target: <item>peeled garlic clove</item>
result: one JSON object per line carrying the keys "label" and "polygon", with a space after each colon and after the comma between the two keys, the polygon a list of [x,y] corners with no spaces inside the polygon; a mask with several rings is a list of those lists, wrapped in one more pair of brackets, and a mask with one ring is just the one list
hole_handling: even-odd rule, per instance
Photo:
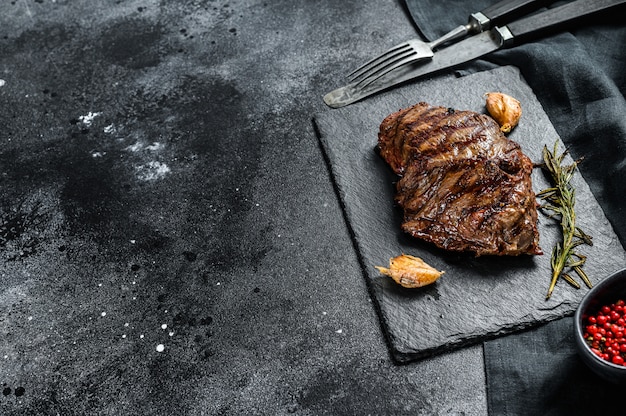
{"label": "peeled garlic clove", "polygon": [[522,113],[520,102],[514,98],[506,94],[498,92],[491,92],[486,94],[486,106],[487,110],[500,126],[500,130],[505,133],[510,132],[518,123]]}
{"label": "peeled garlic clove", "polygon": [[422,259],[409,255],[404,254],[390,259],[389,268],[375,266],[381,273],[392,278],[397,283],[406,288],[415,288],[424,286],[434,282],[445,272],[437,270],[426,263]]}

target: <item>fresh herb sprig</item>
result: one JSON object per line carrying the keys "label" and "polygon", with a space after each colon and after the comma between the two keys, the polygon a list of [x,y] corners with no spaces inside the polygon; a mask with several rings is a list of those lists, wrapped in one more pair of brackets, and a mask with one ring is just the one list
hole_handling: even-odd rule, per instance
{"label": "fresh herb sprig", "polygon": [[592,237],[584,232],[576,225],[575,202],[575,190],[570,182],[580,161],[580,159],[569,165],[563,165],[563,160],[568,153],[567,149],[558,156],[558,140],[554,146],[554,150],[550,151],[544,144],[543,153],[543,166],[549,173],[555,186],[543,190],[537,195],[543,202],[540,208],[551,213],[550,217],[560,221],[563,239],[562,243],[557,243],[553,249],[551,259],[552,277],[546,298],[546,300],[550,298],[559,277],[561,277],[574,287],[580,288],[579,284],[566,270],[573,270],[590,289],[592,284],[583,269],[587,257],[574,250],[582,244],[593,245]]}

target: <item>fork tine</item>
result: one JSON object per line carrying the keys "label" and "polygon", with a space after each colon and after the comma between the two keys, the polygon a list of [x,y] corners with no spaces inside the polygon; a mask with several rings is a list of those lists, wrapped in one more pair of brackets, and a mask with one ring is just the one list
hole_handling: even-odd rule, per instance
{"label": "fork tine", "polygon": [[354,81],[359,78],[363,77],[366,73],[370,72],[375,68],[384,63],[388,60],[401,53],[405,53],[411,50],[410,44],[406,43],[401,43],[388,50],[379,56],[374,58],[358,68],[346,76],[352,81]]}
{"label": "fork tine", "polygon": [[360,88],[364,88],[378,79],[382,77],[392,71],[400,67],[420,59],[420,58],[414,51],[410,51],[410,53],[405,54],[390,62],[380,68],[374,72],[368,75],[356,83],[355,86]]}

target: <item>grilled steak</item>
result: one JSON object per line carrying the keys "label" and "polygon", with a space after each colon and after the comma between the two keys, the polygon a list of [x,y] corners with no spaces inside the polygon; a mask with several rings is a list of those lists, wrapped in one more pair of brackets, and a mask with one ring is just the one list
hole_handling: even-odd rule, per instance
{"label": "grilled steak", "polygon": [[389,115],[380,126],[378,146],[381,155],[398,175],[402,176],[397,185],[396,201],[404,210],[403,230],[413,236],[431,242],[445,250],[473,252],[477,255],[501,255],[542,254],[538,244],[539,236],[537,228],[537,205],[531,182],[532,162],[521,150],[519,145],[504,136],[496,122],[488,116],[470,111],[461,111],[421,103]]}

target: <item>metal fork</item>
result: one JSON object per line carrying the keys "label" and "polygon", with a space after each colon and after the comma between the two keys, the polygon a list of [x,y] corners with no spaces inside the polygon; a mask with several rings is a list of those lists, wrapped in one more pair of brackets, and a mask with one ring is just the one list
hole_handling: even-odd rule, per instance
{"label": "metal fork", "polygon": [[447,43],[461,39],[470,34],[478,33],[489,29],[493,26],[520,16],[532,10],[551,2],[551,0],[503,0],[488,7],[482,11],[470,15],[467,25],[461,25],[439,38],[431,42],[425,42],[419,39],[413,39],[399,44],[350,73],[347,77],[356,89],[362,89],[385,75],[398,68],[418,61],[432,58],[436,48]]}
{"label": "metal fork", "polygon": [[466,36],[473,28],[469,22],[468,24],[459,26],[452,31],[438,39],[428,43],[418,39],[412,39],[397,45],[375,58],[369,61],[348,75],[348,79],[358,88],[363,88],[392,71],[402,66],[421,60],[429,59],[434,56],[434,51],[437,47],[446,43]]}

